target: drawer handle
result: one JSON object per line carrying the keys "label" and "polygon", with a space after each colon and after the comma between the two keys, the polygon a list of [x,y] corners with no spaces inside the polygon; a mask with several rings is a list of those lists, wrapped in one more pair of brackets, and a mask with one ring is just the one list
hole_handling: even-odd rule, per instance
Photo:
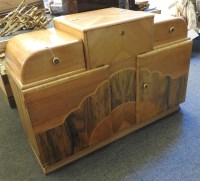
{"label": "drawer handle", "polygon": [[149,83],[144,83],[143,85],[143,89],[147,89],[149,85]]}
{"label": "drawer handle", "polygon": [[60,62],[59,58],[55,57],[53,59],[53,64],[59,64]]}
{"label": "drawer handle", "polygon": [[120,35],[124,35],[125,33],[126,32],[122,30],[120,33]]}
{"label": "drawer handle", "polygon": [[45,47],[48,48],[53,58],[52,63],[55,64],[55,65],[60,63],[60,60],[57,56],[56,58],[51,48],[49,47]]}
{"label": "drawer handle", "polygon": [[170,34],[171,33],[175,32],[175,27],[171,27],[169,30]]}

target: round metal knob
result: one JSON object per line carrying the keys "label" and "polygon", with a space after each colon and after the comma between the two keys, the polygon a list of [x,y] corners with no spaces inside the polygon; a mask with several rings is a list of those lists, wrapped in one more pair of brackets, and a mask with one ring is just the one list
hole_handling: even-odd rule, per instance
{"label": "round metal knob", "polygon": [[120,33],[120,35],[124,35],[125,33],[126,32],[122,30]]}
{"label": "round metal knob", "polygon": [[175,27],[171,27],[169,30],[170,34],[171,33],[175,32]]}
{"label": "round metal knob", "polygon": [[144,83],[143,86],[144,89],[147,89],[149,84],[148,83]]}
{"label": "round metal knob", "polygon": [[59,64],[60,62],[59,58],[55,57],[53,60],[53,64]]}

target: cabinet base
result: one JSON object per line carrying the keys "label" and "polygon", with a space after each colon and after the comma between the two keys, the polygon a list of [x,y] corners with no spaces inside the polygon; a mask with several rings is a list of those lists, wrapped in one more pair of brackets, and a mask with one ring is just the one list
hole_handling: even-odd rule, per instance
{"label": "cabinet base", "polygon": [[[102,142],[96,145],[92,146],[91,146],[88,148],[62,160],[49,166],[43,166],[40,164],[45,174],[51,173],[52,172],[74,161],[79,159],[84,156],[88,155],[88,154],[101,148],[123,137],[135,131],[152,123],[170,114],[179,110],[180,110],[180,105],[173,107],[162,113],[152,118],[147,121],[131,126],[133,127],[128,128],[125,130],[118,133]],[[37,154],[35,154],[36,156],[37,158]],[[39,159],[38,160],[39,162]]]}

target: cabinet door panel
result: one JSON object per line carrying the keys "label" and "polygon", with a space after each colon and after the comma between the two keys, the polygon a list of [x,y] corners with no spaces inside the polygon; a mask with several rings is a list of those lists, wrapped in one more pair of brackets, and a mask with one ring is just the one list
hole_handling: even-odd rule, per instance
{"label": "cabinet door panel", "polygon": [[136,80],[135,78],[136,70],[132,68],[121,70],[109,76],[108,71],[108,66],[82,73],[75,77],[64,79],[61,83],[56,82],[26,91],[25,96],[26,103],[39,151],[41,163],[44,165],[50,165],[69,157],[92,146],[97,145],[121,131],[131,127],[135,124],[135,120],[136,90]]}
{"label": "cabinet door panel", "polygon": [[174,106],[178,105],[185,100],[188,72],[190,58],[191,46],[191,41],[187,41],[172,46],[152,51],[152,52],[138,56],[137,64],[139,68],[137,73],[138,77],[138,87],[137,89],[138,93],[137,102],[138,110],[137,114],[138,122],[141,122],[150,119],[160,113]]}

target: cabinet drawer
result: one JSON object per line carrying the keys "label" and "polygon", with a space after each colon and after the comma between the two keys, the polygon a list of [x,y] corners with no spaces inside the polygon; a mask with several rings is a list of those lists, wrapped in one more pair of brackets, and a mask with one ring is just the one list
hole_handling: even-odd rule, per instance
{"label": "cabinet drawer", "polygon": [[11,69],[15,70],[15,77],[24,85],[33,83],[67,73],[72,73],[76,71],[81,71],[85,70],[85,65],[83,47],[82,40],[79,39],[71,35],[66,34],[61,31],[52,28],[42,31],[38,31],[27,33],[21,34],[12,38],[7,45],[6,52],[6,56],[9,60],[7,64]]}
{"label": "cabinet drawer", "polygon": [[154,19],[154,46],[158,46],[162,44],[168,43],[174,41],[188,37],[187,36],[187,28],[186,24],[184,20],[180,18],[171,17],[166,19],[166,17],[162,17],[161,15],[157,15]]}
{"label": "cabinet drawer", "polygon": [[99,28],[101,29],[92,30],[87,32],[89,57],[90,68],[94,68],[102,65],[103,64],[112,64],[117,62],[122,61],[136,55],[152,50],[152,18],[147,18],[145,19],[136,21],[122,24],[109,27]]}

